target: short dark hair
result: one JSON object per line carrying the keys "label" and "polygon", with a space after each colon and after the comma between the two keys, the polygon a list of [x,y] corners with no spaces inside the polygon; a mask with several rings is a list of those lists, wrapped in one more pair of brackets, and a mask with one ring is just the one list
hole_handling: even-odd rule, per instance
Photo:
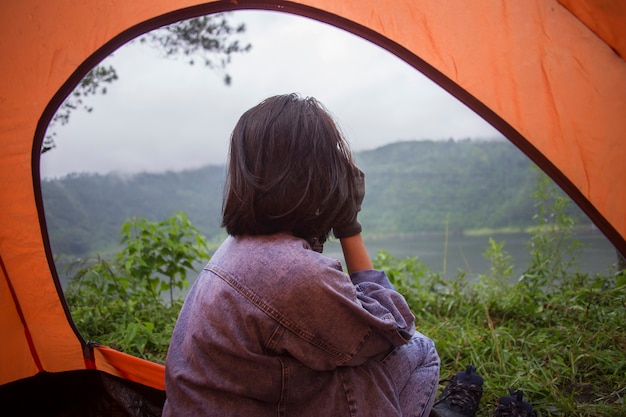
{"label": "short dark hair", "polygon": [[351,214],[342,212],[341,207],[352,197],[354,164],[349,146],[331,115],[314,97],[301,98],[298,94],[287,94],[268,98],[243,114],[236,125],[231,136],[227,178],[224,193],[222,226],[232,235],[259,235],[288,232],[310,241],[324,242],[333,226]]}

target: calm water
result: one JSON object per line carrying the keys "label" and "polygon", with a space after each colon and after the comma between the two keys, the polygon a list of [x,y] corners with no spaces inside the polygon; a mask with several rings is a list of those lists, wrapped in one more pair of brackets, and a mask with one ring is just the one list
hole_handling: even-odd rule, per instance
{"label": "calm water", "polygon": [[[459,270],[464,271],[471,275],[478,275],[488,272],[489,262],[482,256],[489,244],[489,236],[452,236],[448,238],[447,247],[447,256],[445,256],[445,247],[444,236],[418,236],[408,238],[366,239],[366,243],[370,256],[374,257],[379,250],[385,250],[397,258],[416,257],[432,271],[444,273],[448,277],[454,277]],[[583,244],[582,252],[575,266],[582,272],[593,273],[608,273],[614,270],[617,259],[616,251],[611,243],[598,231],[579,232],[575,237]],[[491,236],[497,243],[504,242],[504,249],[513,258],[515,276],[521,275],[530,262],[530,253],[527,246],[531,235],[524,233],[511,233],[509,234],[495,234]],[[328,256],[337,258],[344,261],[338,241],[325,244],[324,253]]]}
{"label": "calm water", "polygon": [[[417,237],[373,239],[365,239],[369,254],[373,258],[379,250],[385,250],[395,257],[400,259],[410,257],[416,257],[432,271],[441,273],[446,277],[454,277],[459,270],[463,271],[472,276],[487,273],[490,265],[483,255],[489,243],[489,236],[451,236],[448,240],[447,256],[444,257],[445,250],[444,236]],[[577,262],[577,267],[581,272],[594,273],[608,273],[613,272],[617,259],[616,251],[611,243],[598,231],[588,231],[583,233],[579,233],[575,236],[583,245],[583,251]],[[523,233],[512,233],[491,235],[496,242],[505,242],[504,248],[514,259],[514,277],[520,276],[529,264],[530,254],[527,245],[530,240],[530,235]],[[325,244],[324,255],[341,260],[345,264],[339,243],[334,240]],[[203,267],[203,263],[198,263],[195,270],[190,272],[188,276],[189,284],[193,283],[198,273]],[[62,272],[64,268],[58,268],[61,282],[64,288],[67,279]],[[445,257],[445,275],[444,272],[444,259]]]}

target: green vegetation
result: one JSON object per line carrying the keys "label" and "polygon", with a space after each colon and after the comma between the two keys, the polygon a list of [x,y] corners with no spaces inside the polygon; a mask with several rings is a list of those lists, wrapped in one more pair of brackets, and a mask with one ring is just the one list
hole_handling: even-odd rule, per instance
{"label": "green vegetation", "polygon": [[[206,240],[192,224],[184,213],[177,213],[170,218],[159,222],[133,218],[124,223],[122,230],[123,249],[109,262],[100,258],[82,260],[71,266],[72,278],[66,290],[65,295],[75,323],[85,339],[98,342],[146,359],[162,362],[166,354],[170,336],[183,301],[174,297],[174,289],[182,290],[187,287],[186,272],[192,269],[195,261],[209,258]],[[168,294],[167,301],[163,296],[163,292]]]}
{"label": "green vegetation", "polygon": [[[499,396],[507,395],[507,387],[522,389],[540,416],[623,416],[626,409],[626,308],[626,274],[611,277],[580,275],[572,276],[559,285],[548,289],[527,281],[511,284],[505,268],[496,266],[491,274],[483,276],[480,282],[470,284],[461,274],[455,280],[442,280],[440,275],[430,271],[416,259],[398,260],[381,251],[375,259],[376,267],[384,269],[394,284],[408,300],[416,316],[418,330],[434,340],[442,361],[442,379],[447,379],[470,363],[475,365],[479,374],[485,378],[484,392],[478,416],[490,416]],[[502,248],[491,248],[496,258],[502,255]]]}

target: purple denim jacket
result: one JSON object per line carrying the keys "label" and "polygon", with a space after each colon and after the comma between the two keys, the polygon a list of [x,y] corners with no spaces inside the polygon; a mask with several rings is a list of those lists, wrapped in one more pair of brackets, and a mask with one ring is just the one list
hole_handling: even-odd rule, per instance
{"label": "purple denim jacket", "polygon": [[402,296],[395,291],[383,271],[367,270],[347,275],[342,270],[340,262],[313,251],[306,241],[286,234],[228,237],[217,251],[194,283],[187,297],[174,330],[166,362],[166,401],[163,416],[238,416],[253,417],[276,416],[298,417],[351,416],[400,416],[396,388],[382,361],[395,347],[406,344],[414,333],[414,317]]}

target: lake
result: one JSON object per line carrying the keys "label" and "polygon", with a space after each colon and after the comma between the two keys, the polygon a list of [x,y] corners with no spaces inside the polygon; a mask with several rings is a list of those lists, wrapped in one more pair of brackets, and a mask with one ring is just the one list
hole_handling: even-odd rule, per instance
{"label": "lake", "polygon": [[[418,236],[389,238],[365,239],[369,254],[373,258],[379,250],[384,250],[399,259],[416,257],[432,271],[441,273],[443,277],[453,278],[460,270],[471,276],[477,276],[488,272],[490,265],[483,255],[489,243],[489,236],[449,236],[448,241],[447,256],[444,256],[445,250],[444,235],[439,236]],[[576,263],[581,272],[606,274],[614,271],[617,258],[616,252],[612,244],[598,230],[590,230],[578,233],[574,236],[583,244],[583,252]],[[503,233],[491,235],[496,242],[505,242],[504,248],[514,260],[514,278],[519,277],[530,263],[530,253],[527,246],[531,236],[526,233]],[[339,242],[333,239],[324,246],[324,255],[341,260],[345,264]],[[189,272],[188,279],[190,284],[194,282],[204,263],[197,263],[195,270]],[[63,267],[58,269],[62,286],[65,287],[67,278],[63,273]],[[445,259],[445,275],[444,272],[444,257]]]}
{"label": "lake", "polygon": [[[489,244],[489,235],[481,236],[449,236],[447,244],[447,256],[445,256],[445,237],[441,236],[419,236],[371,239],[365,238],[369,254],[373,258],[379,250],[384,250],[397,258],[416,257],[432,271],[441,273],[446,277],[454,277],[459,270],[474,276],[488,272],[490,266],[488,260],[482,255]],[[576,263],[579,271],[589,273],[605,273],[613,272],[617,260],[616,249],[599,230],[589,230],[575,233],[575,238],[583,244],[582,252]],[[531,237],[528,233],[503,233],[490,235],[497,243],[504,242],[504,249],[514,260],[514,277],[519,277],[530,263],[530,252],[527,245]],[[339,243],[333,239],[325,245],[324,254],[339,259],[343,262],[343,257]]]}

